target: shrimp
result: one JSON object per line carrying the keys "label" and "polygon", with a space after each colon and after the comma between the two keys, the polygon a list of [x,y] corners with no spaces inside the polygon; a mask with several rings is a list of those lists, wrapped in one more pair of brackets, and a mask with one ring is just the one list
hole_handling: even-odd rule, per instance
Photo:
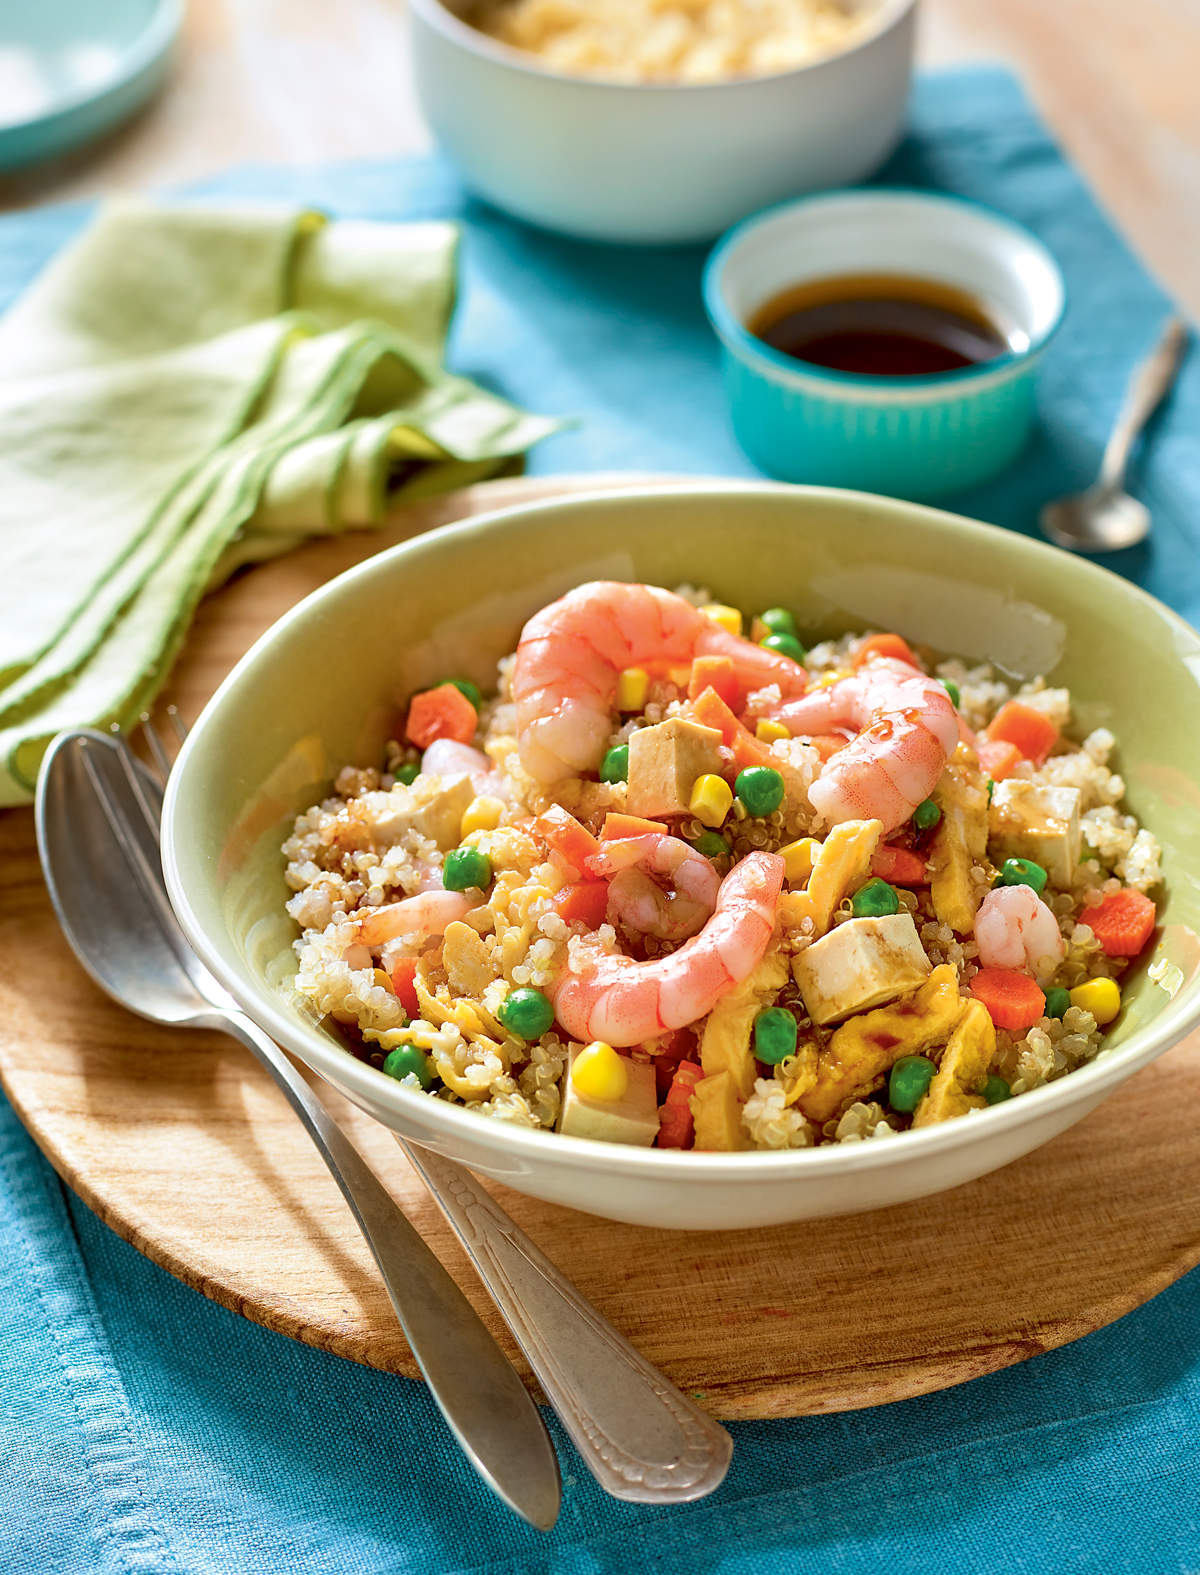
{"label": "shrimp", "polygon": [[449,779],[465,775],[471,780],[477,794],[495,793],[501,781],[490,758],[481,751],[469,745],[447,738],[434,740],[425,750],[421,759],[421,773]]}
{"label": "shrimp", "polygon": [[[619,919],[629,930],[667,940],[682,940],[696,935],[714,913],[721,881],[711,861],[679,838],[665,834],[649,834],[601,843],[599,851],[586,860],[589,873],[610,878],[608,901],[609,916]],[[674,887],[673,895],[666,893],[653,876],[664,876]]]}
{"label": "shrimp", "polygon": [[1040,979],[1049,976],[1064,954],[1064,943],[1055,914],[1028,885],[995,887],[985,896],[975,917],[974,932],[981,963],[986,967],[1028,969]]}
{"label": "shrimp", "polygon": [[703,1018],[729,990],[747,978],[763,958],[774,934],[778,900],[784,876],[784,862],[779,855],[757,852],[742,859],[722,881],[713,914],[700,933],[669,955],[642,962],[605,951],[593,935],[572,942],[572,970],[561,975],[550,989],[560,1027],[582,1043],[598,1039],[620,1048],[640,1044]]}
{"label": "shrimp", "polygon": [[473,905],[466,895],[456,891],[427,889],[413,896],[369,910],[355,917],[355,931],[352,944],[361,944],[375,952],[388,942],[403,936],[441,935],[452,921],[463,920]]}
{"label": "shrimp", "polygon": [[627,668],[684,666],[700,655],[728,655],[740,680],[753,687],[776,684],[784,697],[803,694],[807,681],[804,669],[790,659],[731,634],[683,598],[657,587],[636,583],[597,581],[580,586],[538,613],[524,626],[511,677],[521,763],[536,781],[547,784],[597,768],[613,727],[612,708],[619,673]]}
{"label": "shrimp", "polygon": [[808,695],[774,708],[771,715],[795,736],[826,734],[845,724],[862,730],[846,747],[833,754],[808,792],[813,808],[835,825],[850,819],[880,819],[884,825],[884,835],[896,829],[932,791],[959,739],[959,717],[943,685],[898,658],[876,658],[855,674]]}

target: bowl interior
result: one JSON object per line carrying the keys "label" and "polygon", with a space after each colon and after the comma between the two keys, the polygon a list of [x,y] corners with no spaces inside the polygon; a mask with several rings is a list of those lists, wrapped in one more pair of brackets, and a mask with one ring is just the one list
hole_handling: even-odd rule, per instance
{"label": "bowl interior", "polygon": [[795,76],[862,48],[883,33],[915,6],[916,0],[847,0],[846,9],[869,25],[857,31],[842,47],[818,55],[801,65],[744,77],[724,77],[709,81],[656,81],[649,83],[560,70],[529,50],[517,49],[486,34],[473,24],[487,8],[491,0],[411,0],[411,8],[420,18],[471,51],[501,63],[590,88],[612,88],[670,94],[703,92]]}
{"label": "bowl interior", "polygon": [[1056,265],[1044,247],[1024,229],[972,202],[908,192],[863,190],[801,198],[746,221],[723,243],[713,261],[713,286],[733,319],[742,327],[762,306],[787,287],[840,275],[889,274],[922,278],[954,286],[982,302],[1018,352],[1038,346],[1051,335],[1063,309],[1063,285]]}
{"label": "bowl interior", "polygon": [[[192,731],[169,791],[164,840],[176,898],[204,955],[248,1003],[265,1002],[292,1047],[327,1063],[333,1042],[287,985],[295,969],[280,844],[293,816],[323,795],[340,765],[376,763],[411,691],[451,672],[493,689],[496,659],[513,649],[523,620],[569,586],[597,577],[708,585],[724,601],[750,609],[787,603],[810,642],[851,630],[888,629],[1020,678],[1039,674],[1074,691],[1077,735],[1102,725],[1114,729],[1130,808],[1162,841],[1167,894],[1154,959],[1177,963],[1184,985],[1172,998],[1140,965],[1125,994],[1126,1009],[1108,1044],[1131,1051],[1178,1036],[1196,1012],[1200,959],[1200,637],[1125,580],[1025,538],[897,501],[823,489],[731,484],[585,498],[525,507],[428,535],[372,558],[309,598],[268,632],[223,685]],[[417,1099],[392,1083],[397,1099]]]}

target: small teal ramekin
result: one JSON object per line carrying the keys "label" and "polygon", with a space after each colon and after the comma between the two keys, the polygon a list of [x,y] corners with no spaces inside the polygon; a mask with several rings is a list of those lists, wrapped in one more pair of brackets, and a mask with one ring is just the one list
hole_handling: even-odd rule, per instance
{"label": "small teal ramekin", "polygon": [[[990,480],[1015,460],[1027,441],[1035,413],[1035,388],[1042,355],[1063,317],[1065,294],[1061,273],[1047,249],[1023,227],[971,201],[911,190],[862,188],[829,192],[781,204],[740,223],[717,244],[706,265],[703,284],[705,309],[722,346],[723,374],[735,435],[753,463],[780,480],[850,487],[924,502]],[[893,378],[845,373],[805,364],[772,349],[744,326],[773,296],[808,279],[867,274],[907,275],[950,284],[975,296],[1007,332],[1013,349],[992,361],[945,374]]]}

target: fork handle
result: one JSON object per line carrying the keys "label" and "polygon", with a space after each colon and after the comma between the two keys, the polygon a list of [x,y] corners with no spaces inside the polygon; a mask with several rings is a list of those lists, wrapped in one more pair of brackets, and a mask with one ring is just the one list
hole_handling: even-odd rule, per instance
{"label": "fork handle", "polygon": [[693,1501],[716,1489],[727,1473],[733,1448],[731,1435],[677,1389],[592,1306],[466,1170],[451,1160],[400,1138],[401,1147],[434,1196],[489,1291],[589,1470],[608,1494],[632,1502],[666,1504]]}
{"label": "fork handle", "polygon": [[561,1492],[557,1458],[538,1408],[501,1349],[457,1285],[289,1059],[266,1033],[240,1012],[220,1013],[218,1025],[247,1047],[278,1084],[315,1143],[351,1209],[374,1256],[412,1353],[444,1418],[480,1476],[510,1507],[540,1529],[549,1529],[558,1514]]}

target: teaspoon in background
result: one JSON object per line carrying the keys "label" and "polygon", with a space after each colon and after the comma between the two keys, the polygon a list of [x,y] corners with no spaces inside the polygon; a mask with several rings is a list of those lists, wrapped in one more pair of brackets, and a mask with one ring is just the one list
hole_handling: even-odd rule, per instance
{"label": "teaspoon in background", "polygon": [[1169,318],[1153,351],[1133,372],[1116,422],[1105,449],[1097,482],[1084,492],[1046,504],[1040,512],[1040,528],[1049,539],[1061,547],[1085,553],[1114,551],[1136,545],[1148,535],[1152,521],[1146,506],[1123,490],[1131,450],[1143,427],[1172,386],[1181,364],[1189,333],[1180,317]]}

